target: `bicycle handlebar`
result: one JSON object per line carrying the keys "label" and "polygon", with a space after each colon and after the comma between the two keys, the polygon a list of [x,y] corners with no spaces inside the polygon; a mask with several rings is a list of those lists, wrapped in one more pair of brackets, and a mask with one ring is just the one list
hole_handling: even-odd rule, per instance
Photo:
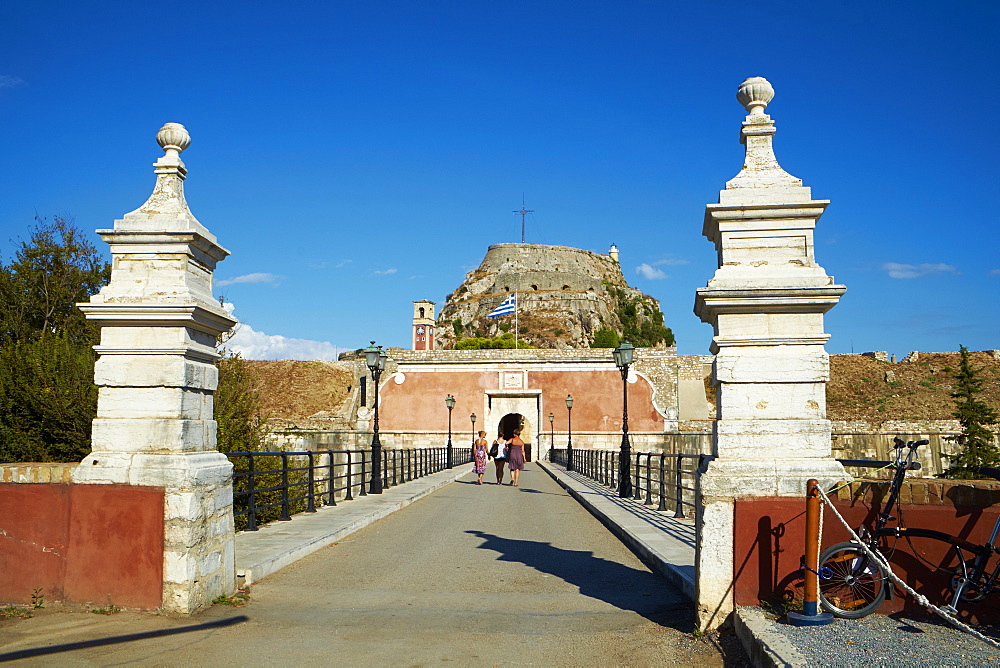
{"label": "bicycle handlebar", "polygon": [[898,437],[893,437],[894,446],[897,450],[906,447],[915,448],[922,445],[928,445],[930,440],[924,439],[922,440],[905,442]]}
{"label": "bicycle handlebar", "polygon": [[[892,461],[870,460],[861,460],[837,459],[838,462],[845,466],[870,467],[884,468],[896,464]],[[920,462],[912,462],[906,466],[906,470],[920,470],[921,466]]]}

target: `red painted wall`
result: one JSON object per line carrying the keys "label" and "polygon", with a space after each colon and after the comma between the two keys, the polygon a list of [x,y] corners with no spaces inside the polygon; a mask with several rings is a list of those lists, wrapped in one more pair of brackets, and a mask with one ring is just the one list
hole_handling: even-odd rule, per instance
{"label": "red painted wall", "polygon": [[[801,598],[802,580],[798,568],[804,553],[804,499],[784,498],[741,499],[735,503],[735,537],[734,591],[736,604],[757,606],[762,601],[779,602],[786,593]],[[936,572],[931,564],[951,569],[956,565],[953,549],[947,544],[925,539],[914,538],[911,545],[901,538],[890,561],[896,574],[935,604],[944,604],[949,588],[950,577]],[[904,525],[939,530],[979,544],[988,539],[1000,509],[907,504],[894,514],[903,518]],[[833,503],[853,528],[872,521],[879,507],[864,500],[849,501],[841,500]],[[1000,606],[986,602],[976,605],[964,602],[959,606],[960,618],[973,623],[1000,623]],[[825,509],[822,548],[850,539],[847,532],[829,510]],[[904,610],[918,614],[928,612],[902,591],[894,600],[885,602],[879,612],[884,614]]]}
{"label": "red painted wall", "polygon": [[[528,372],[531,386],[543,389],[547,410],[554,412],[560,420],[565,418],[565,397],[570,393],[573,397],[573,429],[583,431],[621,431],[621,425],[623,393],[621,375],[617,368],[606,371],[542,371]],[[635,431],[663,431],[663,419],[652,403],[652,388],[644,378],[638,377],[635,383],[627,383],[628,399],[629,429]]]}
{"label": "red painted wall", "polygon": [[162,599],[164,493],[162,488],[108,485],[38,484],[4,484],[0,485],[0,603],[30,603],[34,588],[42,588],[46,599],[150,609],[160,607]]}
{"label": "red painted wall", "polygon": [[[462,371],[407,372],[403,383],[399,386],[391,378],[380,387],[380,428],[388,430],[447,430],[447,416],[444,399],[450,393],[457,399],[453,415],[453,431],[469,427],[469,413],[482,414],[486,390],[499,388],[499,369],[480,372]],[[581,431],[621,431],[622,383],[620,373],[615,369],[605,371],[528,371],[527,389],[542,390],[543,413],[553,412],[557,417],[557,425],[566,423],[565,397],[573,394],[573,429]],[[663,431],[663,419],[652,403],[652,387],[640,376],[636,382],[628,384],[629,428],[634,431]],[[541,432],[543,424],[536,427]]]}

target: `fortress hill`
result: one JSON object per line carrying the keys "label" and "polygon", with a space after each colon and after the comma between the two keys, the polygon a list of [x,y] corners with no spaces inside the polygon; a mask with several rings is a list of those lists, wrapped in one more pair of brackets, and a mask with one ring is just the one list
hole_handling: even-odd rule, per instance
{"label": "fortress hill", "polygon": [[[457,400],[452,425],[459,445],[471,440],[472,414],[476,415],[475,430],[484,429],[491,439],[498,435],[509,437],[518,426],[534,457],[544,456],[550,447],[565,447],[568,417],[565,399],[573,396],[572,433],[576,448],[611,448],[620,443],[622,424],[622,380],[609,348],[590,348],[598,332],[631,341],[638,349],[628,379],[630,432],[637,448],[661,450],[666,435],[673,435],[677,451],[686,451],[685,433],[700,439],[712,428],[705,381],[711,370],[711,357],[678,355],[657,300],[628,285],[622,274],[615,245],[604,255],[571,247],[522,243],[503,243],[490,246],[483,260],[448,297],[439,318],[434,318],[435,302],[424,300],[414,302],[412,350],[390,349],[379,392],[380,429],[387,447],[418,447],[442,444],[446,438],[449,417],[443,401],[450,394]],[[341,361],[352,364],[352,395],[338,412],[340,429],[326,430],[308,437],[307,446],[316,448],[361,444],[372,425],[372,397],[362,356],[348,353]],[[506,349],[464,348],[465,344],[506,335]],[[514,294],[517,305],[499,318],[489,315]]]}
{"label": "fortress hill", "polygon": [[[536,348],[590,348],[597,330],[610,330],[640,346],[662,347],[673,344],[673,336],[663,325],[663,316],[655,299],[628,285],[621,271],[618,248],[614,244],[606,255],[564,246],[519,243],[503,243],[490,246],[482,262],[448,298],[437,322],[437,349],[453,348],[461,337],[485,336],[494,337],[509,331]],[[516,294],[517,307],[512,317],[488,318],[489,314],[512,294]]]}

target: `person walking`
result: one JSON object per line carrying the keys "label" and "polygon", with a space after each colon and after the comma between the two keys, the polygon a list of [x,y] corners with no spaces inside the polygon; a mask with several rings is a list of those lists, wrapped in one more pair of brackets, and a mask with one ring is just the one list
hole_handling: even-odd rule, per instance
{"label": "person walking", "polygon": [[503,480],[504,472],[504,466],[506,462],[506,446],[502,436],[498,436],[494,441],[490,450],[490,455],[494,460],[496,468],[496,484],[501,485]]}
{"label": "person walking", "polygon": [[477,484],[482,485],[488,457],[486,435],[486,431],[479,431],[473,447],[474,467],[473,471],[478,475]]}
{"label": "person walking", "polygon": [[523,470],[525,461],[524,454],[524,443],[520,436],[522,430],[516,429],[512,438],[507,443],[508,448],[507,461],[511,474],[511,486],[518,486],[520,472]]}

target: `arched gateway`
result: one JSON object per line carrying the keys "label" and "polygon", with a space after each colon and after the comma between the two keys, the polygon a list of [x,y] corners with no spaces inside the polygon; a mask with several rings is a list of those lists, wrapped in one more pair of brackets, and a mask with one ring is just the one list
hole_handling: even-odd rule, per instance
{"label": "arched gateway", "polygon": [[497,426],[497,435],[507,440],[513,437],[515,429],[522,429],[521,437],[525,442],[524,451],[526,461],[531,461],[532,441],[534,440],[525,435],[530,434],[528,427],[529,424],[524,415],[517,413],[508,413],[501,418]]}

